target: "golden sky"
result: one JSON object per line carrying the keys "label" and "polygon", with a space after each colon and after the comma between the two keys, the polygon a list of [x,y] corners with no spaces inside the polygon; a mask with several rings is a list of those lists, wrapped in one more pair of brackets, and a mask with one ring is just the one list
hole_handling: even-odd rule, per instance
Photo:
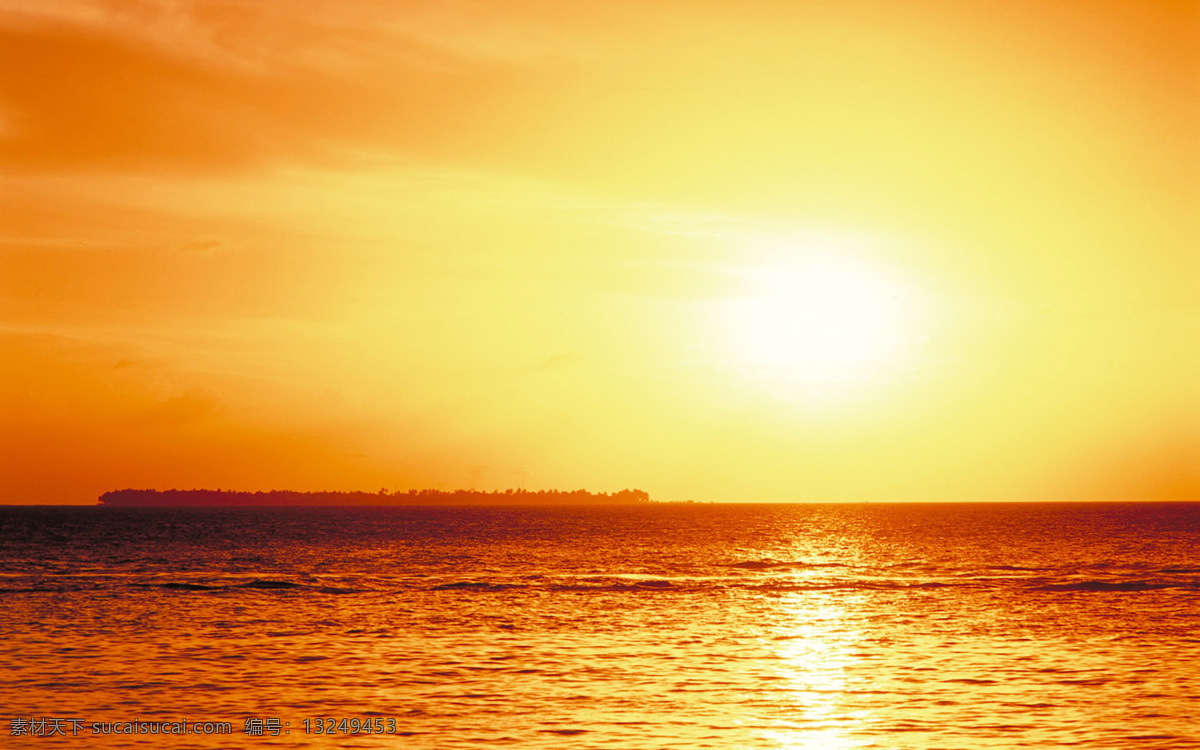
{"label": "golden sky", "polygon": [[644,488],[657,500],[794,501],[1200,499],[1200,3],[1139,0],[613,2],[0,0],[0,503],[93,502],[102,491],[124,487],[261,489]]}

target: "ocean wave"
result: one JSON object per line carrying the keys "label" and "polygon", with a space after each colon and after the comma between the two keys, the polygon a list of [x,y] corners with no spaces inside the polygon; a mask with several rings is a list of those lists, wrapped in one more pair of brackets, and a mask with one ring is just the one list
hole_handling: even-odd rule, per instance
{"label": "ocean wave", "polygon": [[209,585],[183,582],[169,582],[162,584],[158,584],[161,588],[172,589],[194,591],[216,590],[223,587]]}
{"label": "ocean wave", "polygon": [[430,588],[435,591],[442,590],[494,591],[503,591],[519,587],[528,587],[517,584],[508,584],[474,581],[460,581],[436,585]]}
{"label": "ocean wave", "polygon": [[1038,590],[1047,591],[1076,592],[1130,592],[1176,588],[1197,589],[1197,582],[1171,581],[1147,581],[1143,580],[1123,581],[1085,580],[1037,586]]}
{"label": "ocean wave", "polygon": [[238,585],[239,588],[268,589],[289,589],[302,588],[301,584],[287,581],[275,580],[265,580],[258,579]]}
{"label": "ocean wave", "polygon": [[810,562],[796,561],[752,560],[727,564],[723,567],[747,570],[792,569],[838,567],[849,567],[845,563],[831,562],[814,563]]}
{"label": "ocean wave", "polygon": [[[884,570],[848,569],[827,572],[791,571],[789,562],[749,577],[740,573],[715,574],[710,567],[705,574],[669,575],[507,575],[482,570],[465,577],[438,575],[373,576],[368,582],[357,576],[349,578],[301,575],[295,580],[277,577],[212,576],[184,578],[113,576],[22,576],[7,580],[8,586],[0,587],[0,595],[116,590],[153,590],[181,595],[220,595],[290,593],[344,596],[428,591],[470,594],[531,591],[574,593],[671,593],[675,594],[737,592],[774,594],[792,592],[882,591],[995,590],[1019,590],[1049,593],[1095,592],[1131,593],[1172,589],[1200,591],[1200,578],[1184,573],[1100,577],[1080,575],[1075,569],[1055,575],[1030,575],[998,574],[995,567],[972,571],[945,571],[887,575]],[[1023,572],[1004,569],[1003,573]]]}

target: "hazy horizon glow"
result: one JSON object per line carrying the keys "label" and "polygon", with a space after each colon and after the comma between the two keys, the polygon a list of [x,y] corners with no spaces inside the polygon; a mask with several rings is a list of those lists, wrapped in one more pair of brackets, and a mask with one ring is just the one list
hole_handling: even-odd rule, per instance
{"label": "hazy horizon glow", "polygon": [[0,0],[0,503],[90,503],[103,491],[128,487],[326,490],[430,488],[645,489],[658,501],[1200,500],[1200,9],[1190,2],[945,3],[622,3],[296,2],[283,7],[238,0],[202,4],[121,0]]}

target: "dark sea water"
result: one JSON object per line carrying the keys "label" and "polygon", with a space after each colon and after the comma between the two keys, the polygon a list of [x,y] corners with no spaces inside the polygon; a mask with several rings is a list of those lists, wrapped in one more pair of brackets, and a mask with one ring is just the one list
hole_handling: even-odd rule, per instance
{"label": "dark sea water", "polygon": [[[341,747],[820,748],[1200,747],[1200,504],[865,505],[657,505],[622,507],[294,508],[290,509],[0,508],[0,743],[7,746],[150,747]],[[151,722],[230,723],[230,735],[112,734],[134,720],[148,733]],[[40,719],[57,719],[66,736],[34,737]]]}

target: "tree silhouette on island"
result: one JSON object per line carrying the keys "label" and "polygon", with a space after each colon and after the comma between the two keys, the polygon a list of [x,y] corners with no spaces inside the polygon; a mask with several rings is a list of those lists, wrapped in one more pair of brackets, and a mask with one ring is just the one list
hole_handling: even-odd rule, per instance
{"label": "tree silhouette on island", "polygon": [[283,490],[248,492],[244,491],[195,489],[183,490],[124,489],[106,492],[99,497],[99,505],[115,507],[268,506],[412,506],[435,505],[575,505],[642,504],[651,502],[648,492],[636,489],[627,489],[611,493],[593,493],[582,489],[573,491],[508,489],[501,491],[456,490],[448,491],[429,489],[374,493],[360,492],[302,492]]}

